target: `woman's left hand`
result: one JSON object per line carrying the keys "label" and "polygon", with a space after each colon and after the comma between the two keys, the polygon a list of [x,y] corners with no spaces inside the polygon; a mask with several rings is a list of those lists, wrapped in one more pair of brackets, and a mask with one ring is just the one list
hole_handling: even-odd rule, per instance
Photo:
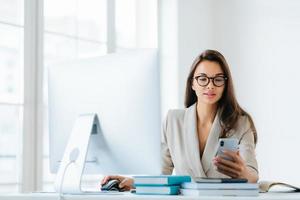
{"label": "woman's left hand", "polygon": [[247,178],[248,171],[245,163],[241,156],[240,157],[239,151],[235,152],[231,151],[223,151],[224,155],[225,155],[231,159],[231,160],[224,159],[223,157],[219,156],[214,157],[213,162],[219,172],[228,176],[232,178]]}

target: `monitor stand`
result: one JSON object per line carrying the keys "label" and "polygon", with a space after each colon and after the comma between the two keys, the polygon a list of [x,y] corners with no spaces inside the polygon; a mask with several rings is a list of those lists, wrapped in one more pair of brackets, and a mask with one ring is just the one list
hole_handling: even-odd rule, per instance
{"label": "monitor stand", "polygon": [[[61,194],[65,193],[72,194],[81,194],[86,191],[82,191],[81,184],[81,180],[85,165],[88,150],[90,135],[96,131],[99,133],[100,127],[99,120],[97,114],[82,114],[77,118],[68,141],[56,178],[55,183],[55,190]],[[96,157],[93,162],[97,162]]]}

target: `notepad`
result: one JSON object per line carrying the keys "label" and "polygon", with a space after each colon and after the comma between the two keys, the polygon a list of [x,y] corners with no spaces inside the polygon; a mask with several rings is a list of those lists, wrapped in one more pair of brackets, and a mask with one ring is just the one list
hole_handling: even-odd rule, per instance
{"label": "notepad", "polygon": [[274,186],[278,186],[283,190],[288,190],[296,192],[300,192],[300,187],[299,187],[289,184],[281,182],[267,181],[260,181],[259,184],[259,188],[260,192],[264,193],[269,191],[270,189],[276,187]]}

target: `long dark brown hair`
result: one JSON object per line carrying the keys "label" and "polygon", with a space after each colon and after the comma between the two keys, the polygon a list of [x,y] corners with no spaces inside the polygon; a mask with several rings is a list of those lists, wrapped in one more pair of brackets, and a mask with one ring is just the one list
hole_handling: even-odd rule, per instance
{"label": "long dark brown hair", "polygon": [[192,88],[193,79],[194,73],[198,65],[203,61],[210,61],[218,63],[227,79],[223,93],[221,98],[218,102],[218,106],[220,121],[221,126],[222,130],[220,137],[222,138],[227,137],[226,133],[232,129],[234,129],[240,116],[247,116],[250,122],[250,127],[254,135],[254,140],[256,144],[257,140],[257,133],[252,119],[250,115],[244,110],[239,105],[235,96],[232,78],[228,65],[224,57],[220,52],[213,50],[206,50],[198,56],[197,56],[192,65],[187,80],[185,98],[185,108],[189,107],[197,102],[197,97],[195,92]]}

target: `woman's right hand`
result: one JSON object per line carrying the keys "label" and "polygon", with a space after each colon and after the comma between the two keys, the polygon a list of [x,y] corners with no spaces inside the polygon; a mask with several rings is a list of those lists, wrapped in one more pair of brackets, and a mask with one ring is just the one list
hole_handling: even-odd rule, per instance
{"label": "woman's right hand", "polygon": [[108,181],[114,179],[114,180],[118,180],[120,181],[119,188],[121,188],[123,192],[124,191],[128,191],[134,188],[133,186],[134,182],[133,178],[129,177],[127,177],[116,175],[108,175],[110,176],[106,176],[102,179],[101,184],[102,185],[106,184]]}

